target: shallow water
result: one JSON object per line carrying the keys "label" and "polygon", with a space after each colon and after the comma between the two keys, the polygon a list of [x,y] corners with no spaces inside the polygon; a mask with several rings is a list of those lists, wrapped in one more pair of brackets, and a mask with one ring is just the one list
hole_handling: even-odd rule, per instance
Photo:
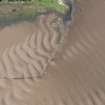
{"label": "shallow water", "polygon": [[[48,14],[39,16],[35,21],[33,25],[33,23],[25,22],[23,23],[5,27],[1,32],[1,38],[2,36],[1,43],[2,51],[0,59],[0,65],[1,71],[0,78],[33,78],[37,79],[37,77],[41,77],[41,75],[43,75],[51,61],[55,58],[56,54],[59,50],[61,47],[63,43],[64,31],[64,26],[62,18],[61,18],[57,15],[54,13],[50,13]],[[6,43],[3,41],[2,40],[8,41]],[[7,37],[7,40],[5,40],[5,37]],[[8,34],[9,36],[6,35]],[[4,46],[4,50],[3,48]]]}
{"label": "shallow water", "polygon": [[[1,105],[33,105],[37,104],[44,105],[42,104],[49,105],[104,105],[105,103],[105,49],[105,34],[104,36],[105,31],[104,26],[105,28],[105,15],[104,11],[105,9],[105,5],[104,0],[92,0],[94,1],[89,0],[83,1],[85,0],[79,0],[77,3],[77,11],[75,16],[75,20],[72,24],[72,25],[69,29],[69,34],[63,50],[62,52],[52,64],[54,65],[48,67],[48,72],[40,81],[36,81],[32,79],[14,79],[16,80],[10,79],[12,80],[6,79],[0,79],[0,101]],[[10,31],[12,31],[11,28]]]}

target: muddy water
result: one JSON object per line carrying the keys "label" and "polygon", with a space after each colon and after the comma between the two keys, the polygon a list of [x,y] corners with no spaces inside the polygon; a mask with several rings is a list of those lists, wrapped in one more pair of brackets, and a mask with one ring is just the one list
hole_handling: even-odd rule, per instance
{"label": "muddy water", "polygon": [[22,24],[12,25],[4,27],[1,28],[0,33],[0,50],[10,46],[13,44],[15,44],[19,41],[23,41],[25,37],[29,34],[33,34],[31,33],[35,30],[34,26],[35,28],[35,25],[31,23],[25,22]]}
{"label": "muddy water", "polygon": [[31,79],[10,80],[6,79],[1,79],[0,82],[0,93],[1,93],[0,97],[0,101],[1,105],[33,105],[37,104],[44,105],[42,104],[49,105],[100,105],[104,105],[105,103],[105,82],[104,84],[105,78],[105,46],[104,48],[105,42],[105,34],[104,36],[105,30],[104,31],[105,23],[105,15],[104,11],[105,9],[105,5],[104,0],[92,0],[94,1],[88,0],[78,0],[77,3],[77,12],[75,16],[75,20],[69,30],[69,32],[67,40],[65,44],[64,50],[55,61],[52,66],[48,67],[48,74],[44,76],[41,80],[42,81],[35,81]]}
{"label": "muddy water", "polygon": [[[1,32],[1,50],[0,65],[1,70],[0,77],[1,78],[34,78],[41,77],[41,75],[43,75],[51,61],[55,58],[56,54],[59,50],[63,43],[64,37],[64,24],[62,19],[55,13],[50,13],[45,15],[41,15],[32,23],[26,22],[19,24],[8,26],[4,27],[4,28]],[[2,40],[4,40],[8,43],[6,43],[3,41]],[[7,35],[8,33],[8,37]]]}

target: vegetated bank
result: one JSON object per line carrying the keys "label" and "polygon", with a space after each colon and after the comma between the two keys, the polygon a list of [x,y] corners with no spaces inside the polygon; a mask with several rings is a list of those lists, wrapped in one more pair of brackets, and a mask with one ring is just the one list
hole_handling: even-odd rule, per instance
{"label": "vegetated bank", "polygon": [[33,1],[29,0],[7,0],[9,1],[5,0],[5,1],[2,0],[0,3],[0,25],[3,26],[13,24],[24,21],[30,21],[30,22],[34,20],[35,20],[35,19],[38,15],[45,14],[52,12],[56,12],[59,15],[64,17],[64,21],[66,21],[70,16],[70,12],[69,12],[70,10],[64,6],[58,4],[57,0],[31,0]]}

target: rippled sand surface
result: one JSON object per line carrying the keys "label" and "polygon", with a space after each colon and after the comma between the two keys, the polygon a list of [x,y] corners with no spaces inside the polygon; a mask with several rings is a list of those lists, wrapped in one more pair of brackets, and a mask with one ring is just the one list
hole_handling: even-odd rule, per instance
{"label": "rippled sand surface", "polygon": [[[32,79],[25,78],[17,79],[0,79],[0,105],[104,105],[105,103],[105,81],[104,83],[105,77],[105,50],[104,46],[105,42],[105,34],[104,36],[105,31],[104,26],[105,28],[105,14],[104,12],[105,8],[105,4],[104,0],[78,0],[77,2],[76,9],[77,9],[75,17],[71,27],[69,28],[69,32],[67,37],[66,39],[66,43],[64,43],[63,51],[58,54],[58,55],[52,64],[53,65],[48,66],[47,70],[47,74],[45,75],[37,81]],[[0,34],[0,48],[1,48],[5,49],[8,45],[9,48],[13,43],[24,42],[24,38],[28,35],[33,33],[35,31],[35,24],[24,23],[24,24],[11,27],[7,27],[3,29],[1,29]],[[9,36],[9,35],[13,37],[13,39]],[[8,41],[3,41],[3,40],[7,40]],[[7,34],[8,32],[8,36],[6,36]],[[48,47],[46,48],[50,48],[52,47]],[[2,52],[1,55],[3,54]]]}
{"label": "rippled sand surface", "polygon": [[[5,37],[4,35],[8,33],[10,31],[11,33],[11,36],[8,37],[12,37],[11,38],[9,43],[5,43],[8,45],[10,44],[10,46],[6,46],[2,52],[1,54],[0,61],[0,69],[1,73],[0,74],[0,78],[18,78],[16,79],[25,78],[35,78],[42,77],[42,75],[44,75],[47,68],[52,60],[56,58],[55,57],[60,48],[62,47],[65,34],[64,33],[64,27],[62,19],[55,14],[56,13],[52,13],[47,15],[42,15],[38,17],[36,21],[35,26],[33,24],[33,27],[27,23],[26,25],[30,26],[27,28],[24,23],[21,25],[14,25],[14,27],[6,27],[1,34]],[[21,32],[22,33],[24,38],[21,37],[20,35],[21,41],[18,40],[19,38],[19,32]],[[32,33],[30,32],[29,34],[29,28],[31,32],[32,31],[33,31]],[[34,26],[34,31],[32,28],[31,30],[31,26],[33,28]],[[10,29],[13,30],[12,33],[10,30]],[[14,34],[16,33],[16,34],[17,35],[12,36]],[[8,40],[10,38],[7,38],[7,42]],[[15,40],[18,39],[16,40],[18,41],[14,41],[15,38]],[[22,38],[23,39],[25,40],[22,41]],[[17,38],[16,39],[16,36],[18,36]],[[26,31],[26,32],[23,31],[27,30]],[[1,37],[3,38],[2,35]],[[25,29],[24,27],[25,25]],[[25,36],[23,35],[25,34]],[[20,29],[22,30],[19,30]],[[16,43],[13,43],[14,42]],[[17,31],[17,33],[16,32]]]}

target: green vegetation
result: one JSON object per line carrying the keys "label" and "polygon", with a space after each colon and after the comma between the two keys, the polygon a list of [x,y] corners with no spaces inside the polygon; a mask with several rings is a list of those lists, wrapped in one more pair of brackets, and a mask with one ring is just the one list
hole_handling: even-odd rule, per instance
{"label": "green vegetation", "polygon": [[59,0],[0,0],[1,3],[4,4],[2,3],[7,4],[16,4],[17,3],[21,5],[22,4],[28,4],[26,3],[31,4],[37,8],[41,8],[39,7],[44,8],[51,9],[61,13],[64,13],[67,8],[67,6],[63,5],[62,5],[57,1]]}
{"label": "green vegetation", "polygon": [[3,24],[8,24],[20,21],[28,20],[32,20],[38,15],[41,13],[47,12],[49,10],[55,11],[63,14],[68,8],[64,5],[59,4],[57,0],[1,0],[0,3],[0,25]]}
{"label": "green vegetation", "polygon": [[37,6],[42,6],[46,8],[52,9],[62,13],[64,13],[67,8],[68,7],[66,7],[63,5],[59,4],[58,0],[33,0],[34,4],[39,5]]}

